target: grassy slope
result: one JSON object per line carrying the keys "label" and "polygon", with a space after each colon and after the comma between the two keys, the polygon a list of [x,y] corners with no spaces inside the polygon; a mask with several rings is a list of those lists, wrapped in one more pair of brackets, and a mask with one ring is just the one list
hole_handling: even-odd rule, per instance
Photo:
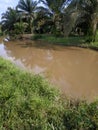
{"label": "grassy slope", "polygon": [[59,93],[51,87],[52,86],[39,76],[35,76],[25,72],[20,71],[20,70],[15,67],[9,62],[4,60],[5,59],[0,58],[0,130],[80,130],[80,128],[84,130],[93,130],[98,129],[98,103],[97,101],[88,105],[86,102],[78,101],[63,99],[61,98]]}

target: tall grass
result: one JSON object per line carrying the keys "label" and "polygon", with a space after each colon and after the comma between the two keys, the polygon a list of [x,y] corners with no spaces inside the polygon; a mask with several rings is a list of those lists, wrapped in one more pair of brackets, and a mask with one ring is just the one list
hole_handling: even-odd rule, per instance
{"label": "tall grass", "polygon": [[90,104],[84,101],[81,101],[69,100],[60,96],[59,92],[52,87],[47,81],[38,75],[33,75],[22,71],[17,68],[8,61],[3,60],[5,59],[0,58],[0,130],[97,130],[98,128],[98,101],[91,103]]}
{"label": "tall grass", "polygon": [[[59,96],[58,92],[51,87],[43,78],[37,75],[37,77],[35,74],[35,76],[25,72],[20,71],[20,70],[15,67],[10,63],[0,58],[0,130],[4,130],[2,129],[9,130],[35,130],[40,130],[51,129],[54,127],[59,129],[60,128],[64,129],[63,128],[63,120],[61,112],[63,108],[62,107],[58,102],[59,98]],[[58,117],[58,121],[57,119]]]}

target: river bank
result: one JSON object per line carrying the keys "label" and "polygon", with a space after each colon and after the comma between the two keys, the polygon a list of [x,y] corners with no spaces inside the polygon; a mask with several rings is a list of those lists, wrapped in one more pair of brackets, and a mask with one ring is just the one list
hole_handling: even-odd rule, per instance
{"label": "river bank", "polygon": [[97,37],[97,41],[93,42],[87,42],[87,37],[81,36],[82,37],[77,36],[71,37],[73,36],[67,37],[62,37],[49,35],[41,34],[36,34],[31,37],[29,37],[30,39],[35,40],[39,40],[43,41],[48,42],[51,44],[59,45],[68,46],[72,46],[85,48],[89,48],[94,50],[98,50],[98,39]]}
{"label": "river bank", "polygon": [[51,130],[55,129],[60,130],[67,130],[82,129],[91,130],[98,129],[98,101],[92,102],[93,103],[88,103],[85,101],[76,101],[71,99],[63,98],[57,90],[53,88],[52,87],[46,80],[41,77],[37,75],[33,75],[29,73],[20,70],[10,63],[10,62],[0,58],[0,129],[11,129],[13,130],[18,129],[16,130],[22,129],[26,129],[31,130],[29,129],[40,130]]}
{"label": "river bank", "polygon": [[[65,37],[55,36],[47,34],[20,34],[22,35],[17,35],[13,36],[9,39],[7,39],[11,41],[24,40],[22,41],[27,40],[38,41],[47,42],[49,44],[58,45],[70,47],[70,46],[73,47],[77,47],[90,49],[98,51],[98,37],[97,35],[96,37],[96,41],[94,42],[89,42],[87,41],[87,37],[83,36],[79,37],[81,36],[77,36],[71,37],[73,36]],[[5,37],[6,40],[6,36],[2,36],[3,38]],[[96,34],[98,35],[98,33]]]}

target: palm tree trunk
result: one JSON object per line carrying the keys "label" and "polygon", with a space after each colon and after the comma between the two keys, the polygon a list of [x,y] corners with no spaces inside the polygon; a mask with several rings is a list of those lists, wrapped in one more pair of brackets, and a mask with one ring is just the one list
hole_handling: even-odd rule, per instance
{"label": "palm tree trunk", "polygon": [[92,18],[91,22],[92,36],[92,40],[94,43],[96,36],[97,29],[98,17],[98,0],[95,0],[96,3],[94,7],[93,6],[94,10],[94,11],[91,17]]}
{"label": "palm tree trunk", "polygon": [[29,24],[29,29],[31,34],[32,34],[32,30],[33,32],[32,27],[32,17],[30,17]]}
{"label": "palm tree trunk", "polygon": [[92,17],[91,25],[92,33],[92,42],[94,42],[96,37],[97,24],[98,19],[97,18],[97,14],[95,12]]}
{"label": "palm tree trunk", "polygon": [[69,15],[67,14],[68,15],[64,15],[64,23],[63,21],[64,34],[65,37],[69,36],[70,32],[71,32],[73,27],[74,27],[76,20],[77,20],[78,12],[75,12]]}

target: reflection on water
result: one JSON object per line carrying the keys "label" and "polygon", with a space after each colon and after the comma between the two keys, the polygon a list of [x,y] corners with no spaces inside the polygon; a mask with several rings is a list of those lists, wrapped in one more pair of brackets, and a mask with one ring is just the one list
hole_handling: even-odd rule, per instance
{"label": "reflection on water", "polygon": [[85,98],[90,100],[97,96],[98,94],[98,52],[86,49],[84,49],[73,47],[55,46],[48,44],[42,43],[39,41],[35,42],[29,41],[19,41],[15,42],[8,42],[4,44],[0,44],[0,56],[9,59],[16,64],[22,68],[26,69],[36,74],[41,74],[48,78],[48,80],[49,80],[64,93],[69,95],[73,97],[85,97]]}

